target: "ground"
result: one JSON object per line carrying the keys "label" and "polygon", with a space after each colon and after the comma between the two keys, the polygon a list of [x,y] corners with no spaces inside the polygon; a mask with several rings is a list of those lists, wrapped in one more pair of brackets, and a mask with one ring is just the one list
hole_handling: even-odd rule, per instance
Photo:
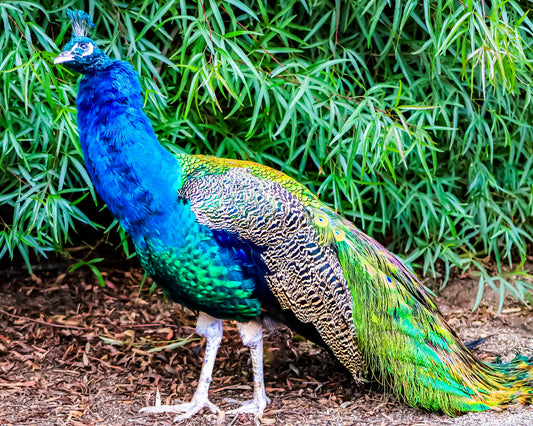
{"label": "ground", "polygon": [[[35,270],[32,277],[22,269],[6,266],[0,273],[0,424],[29,425],[171,425],[174,416],[139,414],[139,408],[153,403],[156,389],[160,390],[164,403],[190,399],[195,388],[202,362],[203,341],[194,334],[194,314],[165,300],[158,290],[150,294],[150,280],[143,282],[143,274],[134,264],[121,262],[101,266],[106,285],[101,287],[93,273],[82,268],[68,274],[68,264],[60,261]],[[357,389],[322,349],[282,327],[267,333],[265,340],[265,380],[267,393],[272,401],[264,413],[263,424],[378,425],[476,425],[533,425],[533,407],[519,407],[503,411],[472,414],[454,419],[410,408],[385,395],[379,388]],[[501,315],[495,315],[494,298],[487,298],[484,306],[475,313],[470,312],[478,285],[467,277],[455,277],[444,289],[438,301],[447,319],[465,340],[488,337],[475,354],[487,360],[499,353],[509,360],[517,350],[533,356],[533,311],[516,303],[507,303]],[[218,356],[211,391],[212,401],[223,408],[231,407],[223,398],[247,399],[251,397],[252,391],[248,351],[242,347],[236,327],[228,322]],[[216,416],[205,411],[186,423],[193,425],[216,425]],[[242,415],[224,420],[227,425],[254,424],[250,415]]]}

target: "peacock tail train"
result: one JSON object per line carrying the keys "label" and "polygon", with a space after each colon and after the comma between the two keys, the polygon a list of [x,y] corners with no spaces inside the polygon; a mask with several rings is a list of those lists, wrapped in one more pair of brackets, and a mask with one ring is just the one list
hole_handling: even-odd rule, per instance
{"label": "peacock tail train", "polygon": [[345,220],[330,213],[331,220],[343,229],[342,239],[337,238],[338,256],[353,298],[353,313],[358,345],[370,375],[408,405],[424,408],[431,411],[441,411],[452,416],[467,412],[480,411],[519,404],[531,404],[533,400],[533,359],[518,355],[509,363],[489,364],[478,359],[471,353],[445,321],[436,305],[425,293],[423,287],[396,257]]}

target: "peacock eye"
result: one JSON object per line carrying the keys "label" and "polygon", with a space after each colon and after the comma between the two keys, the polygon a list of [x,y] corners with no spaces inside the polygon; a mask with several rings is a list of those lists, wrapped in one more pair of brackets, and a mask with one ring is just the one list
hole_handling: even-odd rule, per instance
{"label": "peacock eye", "polygon": [[79,47],[83,50],[86,50],[88,47],[88,43],[84,42],[80,42],[82,43],[79,43]]}

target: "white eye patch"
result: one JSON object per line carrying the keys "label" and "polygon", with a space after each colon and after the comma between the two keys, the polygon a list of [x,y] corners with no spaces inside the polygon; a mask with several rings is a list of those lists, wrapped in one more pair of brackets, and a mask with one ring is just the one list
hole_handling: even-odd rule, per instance
{"label": "white eye patch", "polygon": [[88,56],[92,54],[94,50],[94,45],[89,43],[88,48],[82,55],[83,56]]}
{"label": "white eye patch", "polygon": [[71,50],[71,52],[73,52],[77,50],[81,50],[82,52],[81,56],[85,57],[86,56],[90,56],[94,51],[94,45],[90,43],[86,43],[88,46],[86,50],[84,50],[80,47],[80,43],[76,43]]}

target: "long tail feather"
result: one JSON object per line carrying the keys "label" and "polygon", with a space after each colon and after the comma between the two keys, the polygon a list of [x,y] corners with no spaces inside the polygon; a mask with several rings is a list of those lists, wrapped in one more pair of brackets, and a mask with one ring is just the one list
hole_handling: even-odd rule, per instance
{"label": "long tail feather", "polygon": [[372,376],[409,405],[454,415],[471,411],[479,411],[517,404],[531,404],[533,400],[533,360],[519,355],[508,364],[489,364],[478,359],[468,350],[452,329],[448,326],[436,305],[425,293],[423,287],[396,257],[372,239],[356,229],[351,223],[337,218],[338,230],[342,222],[344,233],[342,240],[337,238],[338,255],[354,301],[354,319],[356,327],[358,344]]}

